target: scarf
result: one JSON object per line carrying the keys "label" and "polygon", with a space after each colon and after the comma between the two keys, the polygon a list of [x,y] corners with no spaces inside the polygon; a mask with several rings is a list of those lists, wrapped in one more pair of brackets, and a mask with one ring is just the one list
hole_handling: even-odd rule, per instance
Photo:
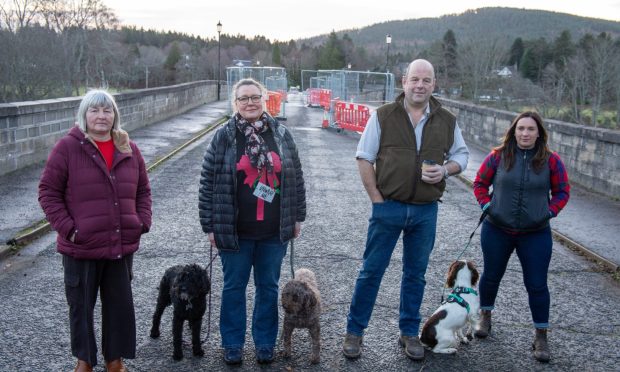
{"label": "scarf", "polygon": [[249,122],[238,113],[235,116],[236,122],[236,126],[245,137],[246,141],[245,148],[245,153],[249,158],[251,166],[257,169],[259,175],[263,173],[260,172],[265,168],[269,174],[273,171],[273,160],[268,147],[261,135],[269,129],[269,121],[265,112],[254,122]]}

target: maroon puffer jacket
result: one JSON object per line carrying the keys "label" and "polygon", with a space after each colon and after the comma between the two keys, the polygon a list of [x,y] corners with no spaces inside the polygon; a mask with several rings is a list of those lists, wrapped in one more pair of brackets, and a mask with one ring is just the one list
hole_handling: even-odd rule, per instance
{"label": "maroon puffer jacket", "polygon": [[[102,155],[94,143],[76,126],[56,144],[50,154],[39,184],[39,202],[53,228],[58,232],[57,243],[57,251],[77,259],[117,259],[134,252],[138,249],[141,235],[150,229],[151,221],[151,191],[144,161],[136,145],[128,139],[127,133],[123,131],[114,131],[115,154],[112,168],[109,172]],[[75,232],[74,242],[69,241]]]}

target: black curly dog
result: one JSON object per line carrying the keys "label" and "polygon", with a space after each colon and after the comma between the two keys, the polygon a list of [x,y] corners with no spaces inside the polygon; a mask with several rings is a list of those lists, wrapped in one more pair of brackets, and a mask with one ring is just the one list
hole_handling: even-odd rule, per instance
{"label": "black curly dog", "polygon": [[161,317],[166,307],[173,304],[173,360],[179,360],[183,359],[182,342],[183,323],[186,319],[192,332],[192,344],[193,356],[204,356],[200,338],[202,319],[206,309],[206,296],[210,290],[211,284],[207,273],[205,269],[196,264],[173,266],[166,270],[160,282],[158,297],[151,330],[150,337],[155,338],[159,337]]}

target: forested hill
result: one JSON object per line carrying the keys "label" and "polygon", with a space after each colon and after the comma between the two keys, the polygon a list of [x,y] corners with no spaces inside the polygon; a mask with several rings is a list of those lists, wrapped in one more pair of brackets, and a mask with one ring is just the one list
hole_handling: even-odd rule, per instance
{"label": "forested hill", "polygon": [[[614,37],[620,36],[620,22],[583,17],[562,13],[546,11],[496,7],[473,9],[460,14],[447,15],[436,18],[426,18],[384,22],[358,29],[340,30],[335,32],[340,36],[348,34],[355,44],[373,48],[373,44],[385,45],[385,34],[391,34],[393,38],[393,49],[417,45],[423,46],[441,39],[447,30],[451,29],[455,34],[457,39],[464,41],[484,39],[512,40],[516,37],[528,39],[544,38],[548,40],[553,40],[565,30],[569,31],[574,39],[578,39],[587,33],[595,35],[605,32]],[[319,43],[325,39],[326,35],[322,35],[309,39],[312,44]]]}

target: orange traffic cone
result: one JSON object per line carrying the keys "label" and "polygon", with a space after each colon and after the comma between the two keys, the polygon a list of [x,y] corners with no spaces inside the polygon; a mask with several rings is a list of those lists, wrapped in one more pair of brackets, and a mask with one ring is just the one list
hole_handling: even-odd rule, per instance
{"label": "orange traffic cone", "polygon": [[324,128],[324,129],[329,127],[328,112],[327,110],[324,110],[324,114],[322,124],[322,128]]}

